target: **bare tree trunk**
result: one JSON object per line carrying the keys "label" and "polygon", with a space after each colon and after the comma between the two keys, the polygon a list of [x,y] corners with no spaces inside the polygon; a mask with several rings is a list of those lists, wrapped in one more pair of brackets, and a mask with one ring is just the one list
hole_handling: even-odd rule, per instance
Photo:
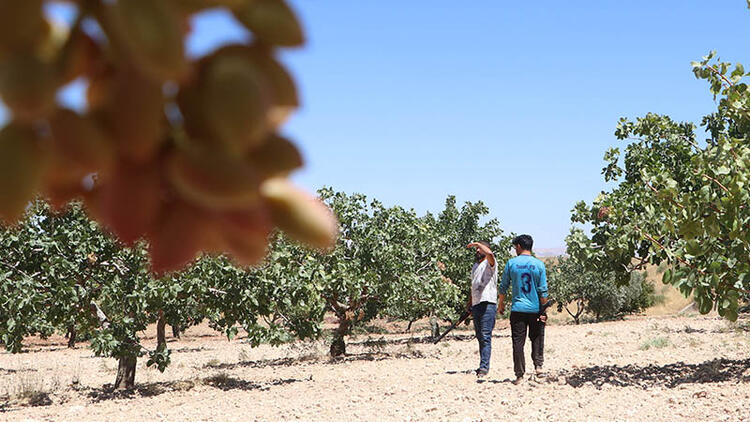
{"label": "bare tree trunk", "polygon": [[159,312],[159,317],[157,321],[157,349],[166,348],[166,336],[165,331],[166,325],[166,321],[164,317],[164,313],[161,309]]}
{"label": "bare tree trunk", "polygon": [[71,324],[71,325],[68,329],[68,340],[67,347],[70,348],[75,348],[77,335],[75,324]]}
{"label": "bare tree trunk", "polygon": [[119,361],[117,374],[114,386],[114,390],[123,390],[132,389],[135,385],[135,380],[137,357],[133,356],[126,357],[121,357]]}
{"label": "bare tree trunk", "polygon": [[181,331],[179,327],[175,325],[172,325],[172,332],[173,338],[175,338],[179,339],[181,336]]}
{"label": "bare tree trunk", "polygon": [[568,314],[573,318],[576,325],[580,325],[580,317],[582,314],[585,308],[585,303],[584,305],[580,299],[576,303],[577,309],[576,307],[576,312],[574,313],[569,310],[567,306],[565,306],[565,309]]}
{"label": "bare tree trunk", "polygon": [[412,325],[414,321],[415,320],[410,320],[405,330],[405,332],[410,332],[411,330]]}
{"label": "bare tree trunk", "polygon": [[440,335],[440,326],[437,318],[433,316],[429,320],[431,332],[431,337],[437,339]]}
{"label": "bare tree trunk", "polygon": [[331,357],[336,357],[341,356],[346,354],[346,345],[344,339],[345,336],[348,332],[351,325],[351,320],[345,317],[339,318],[339,325],[334,332],[334,338],[332,343],[330,347],[330,353]]}

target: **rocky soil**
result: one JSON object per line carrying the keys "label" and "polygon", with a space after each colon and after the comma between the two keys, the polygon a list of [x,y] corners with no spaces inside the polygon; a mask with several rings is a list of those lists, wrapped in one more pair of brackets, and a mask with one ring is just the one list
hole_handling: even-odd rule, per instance
{"label": "rocky soil", "polygon": [[[478,363],[477,345],[468,326],[457,330],[436,346],[428,341],[426,324],[416,324],[414,333],[404,334],[399,324],[381,324],[390,334],[362,334],[350,340],[348,357],[330,361],[324,342],[291,344],[276,348],[268,346],[253,348],[239,340],[230,342],[205,327],[195,327],[179,340],[170,339],[173,363],[163,374],[139,361],[136,391],[112,393],[106,385],[115,379],[116,360],[94,357],[86,345],[70,351],[62,338],[32,341],[22,355],[0,354],[0,420],[27,421],[95,420],[100,421],[199,421],[356,420],[375,421],[448,420],[453,421],[552,420],[556,421],[615,420],[671,421],[675,420],[750,421],[750,319],[731,324],[716,317],[642,317],[622,321],[580,325],[549,325],[546,340],[546,376],[518,386],[512,384],[511,346],[507,322],[499,321],[494,332],[491,376],[478,382],[473,373]],[[153,348],[153,338],[146,339],[145,345]]]}

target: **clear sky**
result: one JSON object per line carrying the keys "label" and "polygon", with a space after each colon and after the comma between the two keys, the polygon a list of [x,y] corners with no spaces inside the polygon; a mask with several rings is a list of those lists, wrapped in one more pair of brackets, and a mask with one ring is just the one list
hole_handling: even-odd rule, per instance
{"label": "clear sky", "polygon": [[[282,57],[299,83],[303,106],[283,130],[303,149],[308,165],[293,178],[311,191],[325,184],[347,192],[361,192],[392,205],[396,204],[422,211],[440,211],[446,196],[454,193],[460,201],[484,201],[505,230],[532,234],[538,248],[561,248],[570,226],[570,209],[577,200],[591,200],[604,186],[600,173],[605,149],[621,144],[612,135],[619,117],[637,117],[649,112],[666,113],[677,119],[696,121],[715,107],[705,84],[692,76],[690,63],[715,48],[723,59],[750,64],[750,49],[747,44],[750,13],[744,0],[632,0],[628,1],[600,0],[558,2],[456,1],[297,0],[292,2],[305,26],[309,43],[303,48],[285,52]],[[209,13],[196,20],[188,48],[192,55],[202,55],[220,44],[247,36],[223,13]],[[67,102],[76,103],[80,90],[72,89],[65,96]],[[57,7],[52,14],[64,17],[65,11]]]}

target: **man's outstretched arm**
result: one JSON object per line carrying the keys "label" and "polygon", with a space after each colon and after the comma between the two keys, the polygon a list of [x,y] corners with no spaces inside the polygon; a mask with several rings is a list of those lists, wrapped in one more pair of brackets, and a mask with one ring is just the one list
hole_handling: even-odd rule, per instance
{"label": "man's outstretched arm", "polygon": [[490,248],[478,242],[473,242],[469,244],[468,243],[467,248],[476,248],[480,250],[485,256],[490,266],[495,267],[496,261],[494,255]]}

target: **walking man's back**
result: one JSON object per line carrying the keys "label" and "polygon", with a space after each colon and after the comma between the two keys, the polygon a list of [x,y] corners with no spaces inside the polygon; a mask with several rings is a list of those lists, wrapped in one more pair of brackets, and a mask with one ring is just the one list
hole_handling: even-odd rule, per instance
{"label": "walking man's back", "polygon": [[514,370],[516,377],[515,383],[521,383],[525,371],[525,360],[523,350],[527,333],[532,343],[531,355],[536,369],[537,374],[541,374],[543,364],[544,330],[546,319],[546,314],[540,314],[541,306],[547,302],[547,290],[546,269],[544,263],[531,255],[533,240],[529,235],[521,235],[512,240],[518,256],[508,261],[504,269],[500,285],[500,291],[498,308],[500,312],[504,312],[505,298],[508,288],[512,286],[512,300],[510,320],[513,349]]}

